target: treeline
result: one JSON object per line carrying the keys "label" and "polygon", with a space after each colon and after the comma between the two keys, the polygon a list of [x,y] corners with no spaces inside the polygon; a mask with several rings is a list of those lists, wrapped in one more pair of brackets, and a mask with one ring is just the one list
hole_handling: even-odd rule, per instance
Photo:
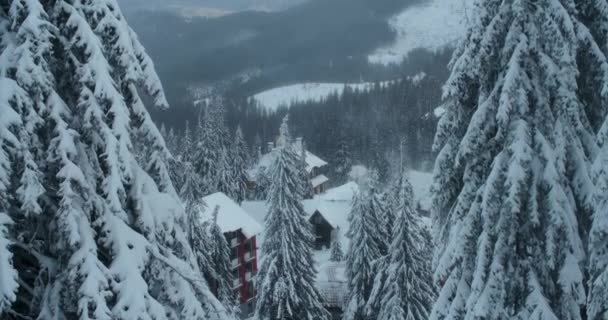
{"label": "treeline", "polygon": [[320,101],[298,102],[272,113],[259,106],[256,102],[246,98],[230,98],[227,107],[228,121],[233,127],[237,124],[242,127],[248,143],[254,151],[275,138],[282,117],[289,112],[291,126],[295,134],[303,137],[309,150],[331,163],[333,181],[338,183],[343,181],[352,164],[362,164],[377,169],[383,182],[394,169],[398,153],[394,147],[399,145],[405,138],[407,163],[413,168],[420,170],[430,170],[435,156],[431,149],[437,122],[433,111],[441,102],[441,87],[447,76],[447,65],[452,51],[446,49],[437,53],[420,50],[413,52],[399,66],[392,66],[400,69],[403,76],[391,82],[377,83],[371,89],[362,91],[347,88],[340,94],[333,94]]}

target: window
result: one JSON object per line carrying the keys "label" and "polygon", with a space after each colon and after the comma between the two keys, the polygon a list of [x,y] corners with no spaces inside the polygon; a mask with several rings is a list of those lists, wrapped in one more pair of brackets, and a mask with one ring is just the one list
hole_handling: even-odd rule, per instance
{"label": "window", "polygon": [[239,279],[239,274],[238,269],[234,269],[233,271],[232,269],[233,278],[235,279]]}
{"label": "window", "polygon": [[239,257],[238,252],[238,247],[234,247],[236,248],[232,248],[230,252],[230,259],[231,261],[238,258]]}
{"label": "window", "polygon": [[246,285],[246,298],[249,299],[253,298],[255,295],[255,288],[253,282],[247,282]]}
{"label": "window", "polygon": [[251,252],[252,250],[252,243],[251,239],[247,240],[246,241],[244,247],[245,252]]}

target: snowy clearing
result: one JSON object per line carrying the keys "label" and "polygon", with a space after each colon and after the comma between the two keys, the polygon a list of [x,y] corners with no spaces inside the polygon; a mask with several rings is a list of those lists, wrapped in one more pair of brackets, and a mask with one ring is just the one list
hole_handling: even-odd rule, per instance
{"label": "snowy clearing", "polygon": [[383,64],[398,63],[411,51],[418,48],[424,48],[432,50],[436,50],[455,43],[463,36],[466,30],[467,17],[471,15],[473,0],[427,0],[428,2],[417,6],[411,7],[390,19],[389,23],[397,33],[397,39],[393,44],[379,49],[368,57],[370,62]]}
{"label": "snowy clearing", "polygon": [[[288,107],[290,103],[310,101],[320,101],[335,93],[341,94],[346,86],[354,90],[362,91],[371,89],[376,84],[371,82],[364,83],[353,83],[349,84],[339,83],[304,83],[274,88],[254,95],[252,98],[258,102],[260,106],[270,112],[275,112],[280,106]],[[380,85],[384,85],[391,82],[381,82]]]}

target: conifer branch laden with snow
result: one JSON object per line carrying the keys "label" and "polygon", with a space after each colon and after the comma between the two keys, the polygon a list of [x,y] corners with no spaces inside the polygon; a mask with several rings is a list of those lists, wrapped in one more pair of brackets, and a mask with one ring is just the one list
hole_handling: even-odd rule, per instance
{"label": "conifer branch laden with snow", "polygon": [[599,152],[594,133],[598,130],[597,115],[605,117],[608,77],[606,65],[606,1],[515,1],[485,0],[480,2],[468,32],[450,64],[451,74],[444,88],[444,113],[439,124],[434,148],[439,153],[435,165],[432,214],[437,248],[435,279],[440,291],[430,319],[581,319],[586,301],[584,270],[587,242],[594,205],[590,167]]}
{"label": "conifer branch laden with snow", "polygon": [[[160,109],[168,106],[154,66],[114,0],[61,0],[57,1],[13,0],[0,5],[0,318],[163,319],[227,319],[226,311],[210,291],[195,260],[187,235],[188,218],[179,202],[166,163],[171,156],[159,131],[152,121],[138,93],[147,93]],[[133,152],[133,139],[148,147],[136,158]]]}

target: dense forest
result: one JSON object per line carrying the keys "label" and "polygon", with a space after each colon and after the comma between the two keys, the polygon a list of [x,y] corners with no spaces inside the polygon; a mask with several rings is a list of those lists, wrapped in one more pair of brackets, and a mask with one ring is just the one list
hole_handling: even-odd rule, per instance
{"label": "dense forest", "polygon": [[[253,23],[238,37],[205,35],[211,41],[227,42],[203,52],[186,33],[156,29],[162,22],[148,26],[169,49],[163,69],[173,98],[169,102],[152,59],[114,0],[0,0],[0,319],[80,320],[506,320],[608,320],[608,1],[602,0],[506,1],[479,0],[458,46],[452,51],[414,51],[398,65],[371,66],[364,56],[391,36],[385,18],[411,1],[313,0],[280,12],[243,12],[217,20],[183,20],[179,23],[231,23],[239,33],[243,25]],[[344,90],[270,110],[256,92],[307,81],[345,83]],[[372,82],[355,91],[346,83]]]}
{"label": "dense forest", "polygon": [[[424,50],[413,51],[399,66],[392,66],[401,71],[402,77],[388,82],[378,82],[369,90],[353,90],[346,87],[342,94],[335,93],[321,100],[296,102],[272,112],[260,106],[256,100],[232,92],[224,93],[223,98],[227,125],[233,133],[237,127],[241,127],[252,156],[259,152],[267,152],[266,147],[267,142],[276,140],[281,120],[288,113],[294,134],[303,137],[308,148],[332,164],[331,178],[334,183],[345,181],[347,170],[354,164],[361,164],[378,169],[382,182],[395,170],[401,141],[405,140],[407,161],[411,168],[426,171],[431,170],[434,157],[431,148],[437,122],[437,118],[434,111],[441,103],[441,86],[447,76],[447,64],[452,51],[447,49],[434,54]],[[203,115],[205,109],[201,104],[192,109]],[[173,127],[177,135],[184,131],[178,127]]]}

